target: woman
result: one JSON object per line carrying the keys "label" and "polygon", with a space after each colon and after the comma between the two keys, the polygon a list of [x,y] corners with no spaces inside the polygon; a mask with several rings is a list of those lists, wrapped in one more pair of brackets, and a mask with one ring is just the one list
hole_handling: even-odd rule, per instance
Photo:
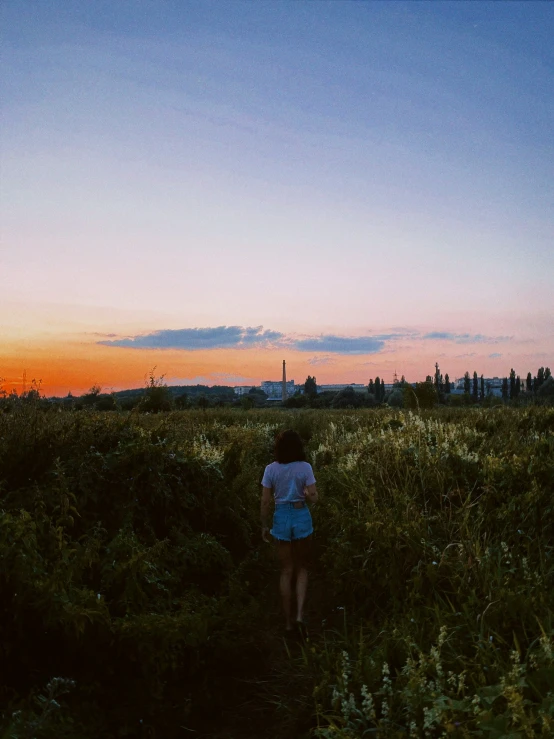
{"label": "woman", "polygon": [[[293,577],[296,571],[296,613],[295,626],[301,636],[306,638],[306,629],[303,619],[303,614],[307,585],[309,560],[313,529],[312,520],[307,501],[314,504],[318,498],[312,466],[306,460],[302,441],[298,433],[292,430],[285,430],[277,438],[275,444],[275,457],[276,461],[266,467],[262,481],[261,515],[263,540],[269,542],[269,532],[275,537],[281,569],[280,580],[280,590],[286,622],[286,631],[290,633],[294,630],[291,615]],[[275,502],[275,510],[271,532],[268,525],[272,491]]]}

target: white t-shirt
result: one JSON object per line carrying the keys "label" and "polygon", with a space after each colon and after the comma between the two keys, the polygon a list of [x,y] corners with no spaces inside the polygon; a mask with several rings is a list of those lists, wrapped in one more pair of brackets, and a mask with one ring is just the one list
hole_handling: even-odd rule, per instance
{"label": "white t-shirt", "polygon": [[274,462],[266,467],[262,481],[262,486],[273,489],[275,504],[303,501],[305,500],[304,488],[316,482],[311,465],[303,461],[298,461],[285,464]]}

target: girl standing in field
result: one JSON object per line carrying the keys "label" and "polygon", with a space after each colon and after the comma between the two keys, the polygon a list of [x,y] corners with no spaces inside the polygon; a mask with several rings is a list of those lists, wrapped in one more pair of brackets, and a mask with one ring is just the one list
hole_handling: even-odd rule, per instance
{"label": "girl standing in field", "polygon": [[[313,528],[311,515],[306,502],[315,503],[318,498],[312,467],[306,460],[302,441],[298,433],[292,430],[282,431],[275,441],[275,461],[266,467],[262,481],[261,515],[263,540],[269,543],[269,532],[275,538],[281,570],[280,579],[280,591],[285,615],[287,632],[292,632],[295,626],[301,637],[306,638],[306,629],[303,618]],[[293,577],[296,572],[296,617],[294,627],[291,615]],[[273,519],[273,527],[269,530],[269,517],[272,492],[275,503],[275,509]]]}

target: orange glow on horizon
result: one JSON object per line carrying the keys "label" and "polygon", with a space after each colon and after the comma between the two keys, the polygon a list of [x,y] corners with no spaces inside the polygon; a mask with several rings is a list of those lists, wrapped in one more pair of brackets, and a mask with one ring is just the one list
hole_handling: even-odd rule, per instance
{"label": "orange glow on horizon", "polygon": [[314,355],[309,353],[279,349],[215,349],[198,351],[137,349],[104,346],[90,341],[63,341],[58,339],[47,341],[5,342],[0,360],[0,374],[5,390],[9,392],[14,388],[21,393],[24,370],[28,390],[33,379],[41,383],[41,392],[48,396],[81,395],[96,384],[106,392],[143,387],[147,376],[154,367],[156,376],[164,375],[166,382],[171,385],[191,384],[224,385],[257,384],[266,379],[280,380],[282,359],[287,360],[287,377],[301,385],[308,375],[316,376],[318,384],[353,382],[366,384],[370,378],[378,376],[391,383],[396,370],[399,379],[403,373],[409,381],[423,380],[427,374],[433,374],[437,357],[443,374],[448,372],[451,380],[475,369],[479,374],[503,376],[509,373],[508,364],[514,365],[522,376],[529,371],[535,372],[539,364],[530,357],[511,355],[509,359],[490,359],[485,353],[467,358],[444,356],[444,345],[428,342],[418,347],[408,346],[371,355]]}

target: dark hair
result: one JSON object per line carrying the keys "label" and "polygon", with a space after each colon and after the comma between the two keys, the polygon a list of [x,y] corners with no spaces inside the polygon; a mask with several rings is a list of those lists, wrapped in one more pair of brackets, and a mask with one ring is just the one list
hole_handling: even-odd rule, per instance
{"label": "dark hair", "polygon": [[293,430],[285,430],[279,434],[275,441],[275,458],[278,463],[285,464],[297,461],[306,461],[306,457],[302,440],[299,434]]}

